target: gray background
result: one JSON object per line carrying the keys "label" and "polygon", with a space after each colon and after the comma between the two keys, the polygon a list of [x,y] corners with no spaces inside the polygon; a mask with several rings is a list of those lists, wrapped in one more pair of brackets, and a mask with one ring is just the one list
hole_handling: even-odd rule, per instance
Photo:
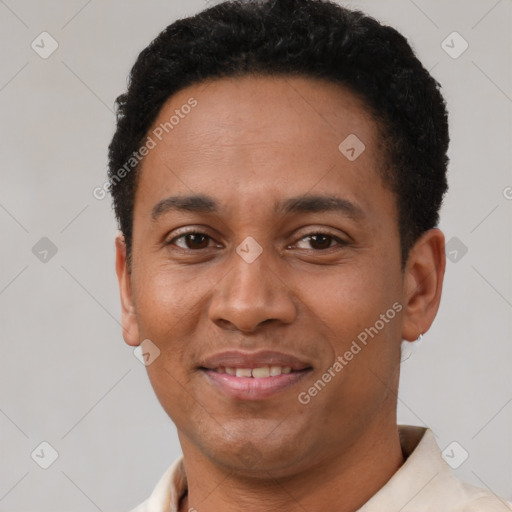
{"label": "gray background", "polygon": [[[126,87],[126,76],[138,53],[171,21],[204,8],[204,1],[0,0],[0,156],[0,330],[2,354],[0,361],[0,511],[126,511],[148,496],[159,477],[180,452],[174,427],[160,407],[148,382],[145,369],[122,339],[119,321],[120,309],[114,267],[114,238],[116,231],[109,199],[96,200],[91,191],[105,182],[106,150],[114,129],[113,101]],[[449,261],[441,310],[434,325],[411,358],[404,362],[399,399],[399,421],[432,427],[442,450],[456,440],[470,456],[455,472],[462,478],[512,500],[512,313],[512,204],[511,135],[512,101],[511,0],[445,1],[408,0],[349,2],[404,32],[428,69],[442,84],[451,114],[450,189],[441,216],[453,261]],[[30,45],[45,30],[60,44],[50,58],[42,59]],[[447,54],[441,43],[456,30],[470,45],[457,59]],[[47,470],[38,466],[52,455],[47,447],[32,452],[45,440],[60,454]],[[461,39],[447,39],[453,53],[461,50]],[[57,254],[43,253],[48,247],[45,236],[57,247]]]}

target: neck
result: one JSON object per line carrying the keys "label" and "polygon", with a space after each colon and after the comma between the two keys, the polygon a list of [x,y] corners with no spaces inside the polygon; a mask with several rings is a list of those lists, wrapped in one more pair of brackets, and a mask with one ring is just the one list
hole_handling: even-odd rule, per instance
{"label": "neck", "polygon": [[307,510],[336,510],[340,512],[353,512],[357,510],[382,488],[404,462],[396,422],[384,429],[382,424],[361,436],[346,450],[340,453],[331,448],[329,456],[311,465],[308,469],[277,477],[270,471],[262,471],[261,478],[249,477],[238,474],[236,470],[229,471],[207,458],[185,439],[181,440],[187,471],[188,493],[182,501],[179,508],[180,512],[192,510],[215,512],[233,512],[246,509],[255,512],[265,512],[270,509],[282,512],[295,512]]}

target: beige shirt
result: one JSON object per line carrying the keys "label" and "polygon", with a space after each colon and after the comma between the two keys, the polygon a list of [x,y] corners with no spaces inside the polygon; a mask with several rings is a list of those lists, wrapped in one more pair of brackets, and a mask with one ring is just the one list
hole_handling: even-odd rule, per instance
{"label": "beige shirt", "polygon": [[[503,512],[512,511],[512,504],[505,501],[490,492],[459,481],[451,472],[450,467],[442,457],[431,430],[419,427],[399,425],[399,431],[402,449],[406,461],[393,476],[358,512]],[[131,512],[177,512],[179,502],[187,488],[187,481],[181,456],[167,470],[148,499]]]}

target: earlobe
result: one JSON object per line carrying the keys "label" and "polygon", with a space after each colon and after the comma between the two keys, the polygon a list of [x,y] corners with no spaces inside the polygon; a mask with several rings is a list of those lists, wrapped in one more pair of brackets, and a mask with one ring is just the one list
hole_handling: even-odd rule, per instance
{"label": "earlobe", "polygon": [[127,254],[125,241],[123,234],[118,234],[115,241],[116,249],[116,271],[119,285],[121,304],[121,321],[123,332],[123,337],[126,343],[131,346],[138,346],[140,343],[138,326],[136,319],[135,308],[133,300],[131,282],[131,275],[127,260]]}
{"label": "earlobe", "polygon": [[404,310],[404,319],[402,327],[402,339],[409,341],[415,341],[419,335],[425,334],[433,323],[439,307],[446,263],[444,234],[436,228],[426,232],[420,237],[411,250],[406,266],[405,273],[403,296]]}

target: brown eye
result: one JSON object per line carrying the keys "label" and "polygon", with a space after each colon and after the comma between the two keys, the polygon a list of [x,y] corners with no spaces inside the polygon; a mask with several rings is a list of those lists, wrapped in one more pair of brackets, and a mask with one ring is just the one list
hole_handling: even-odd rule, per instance
{"label": "brown eye", "polygon": [[300,239],[297,245],[299,248],[304,249],[320,251],[332,248],[333,246],[332,242],[336,242],[336,244],[340,247],[347,245],[344,241],[337,237],[326,233],[312,233]]}
{"label": "brown eye", "polygon": [[310,243],[312,247],[316,249],[321,250],[329,248],[333,239],[331,236],[323,234],[316,234],[308,237]]}
{"label": "brown eye", "polygon": [[[210,240],[211,240],[209,236],[203,233],[195,232],[191,232],[179,236],[170,241],[169,244],[175,244],[179,247],[183,249],[197,250],[207,248]],[[178,243],[179,240],[182,243]]]}

